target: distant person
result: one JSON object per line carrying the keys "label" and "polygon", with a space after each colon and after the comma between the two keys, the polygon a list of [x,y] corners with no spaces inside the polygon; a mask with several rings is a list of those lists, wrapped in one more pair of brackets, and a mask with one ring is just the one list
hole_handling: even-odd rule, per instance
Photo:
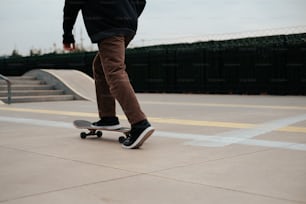
{"label": "distant person", "polygon": [[146,116],[142,111],[126,71],[125,58],[125,50],[131,40],[132,40],[136,33],[138,22],[138,18],[141,14],[146,4],[146,0],[65,0],[63,26],[64,33],[63,36],[63,45],[66,50],[75,50],[75,41],[72,32],[79,11],[81,10],[88,35],[93,43],[97,43],[99,50],[93,61],[93,69],[96,88],[97,102],[100,120],[91,124],[94,127],[101,127],[111,129],[117,129],[121,127],[117,116],[116,115],[115,100],[118,101],[126,116],[131,126],[131,131],[129,135],[122,145],[125,148],[133,149],[141,146],[153,133],[154,129],[148,121]]}

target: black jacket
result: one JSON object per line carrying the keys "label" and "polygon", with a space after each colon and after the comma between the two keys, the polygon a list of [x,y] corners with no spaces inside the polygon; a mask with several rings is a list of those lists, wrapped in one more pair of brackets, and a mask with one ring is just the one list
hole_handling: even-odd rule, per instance
{"label": "black jacket", "polygon": [[79,12],[81,9],[87,32],[93,43],[99,42],[101,40],[108,37],[116,35],[133,36],[135,35],[137,28],[138,17],[140,16],[146,4],[146,0],[65,0],[64,13],[63,30],[64,28],[64,43],[66,38],[66,42],[70,43],[69,36],[73,39],[72,30]]}

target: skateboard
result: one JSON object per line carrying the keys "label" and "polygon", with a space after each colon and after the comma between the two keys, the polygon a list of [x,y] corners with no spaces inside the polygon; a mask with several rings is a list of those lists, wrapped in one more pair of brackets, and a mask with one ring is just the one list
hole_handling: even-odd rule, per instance
{"label": "skateboard", "polygon": [[103,134],[102,131],[106,131],[119,132],[124,134],[126,136],[120,136],[119,139],[118,139],[121,144],[125,141],[130,132],[130,128],[124,127],[122,127],[118,129],[110,130],[112,129],[100,128],[95,128],[91,126],[91,122],[84,120],[75,120],[73,123],[76,128],[81,129],[86,129],[90,131],[88,133],[84,132],[82,132],[81,131],[80,136],[82,139],[86,139],[87,136],[97,136],[98,138],[102,137]]}

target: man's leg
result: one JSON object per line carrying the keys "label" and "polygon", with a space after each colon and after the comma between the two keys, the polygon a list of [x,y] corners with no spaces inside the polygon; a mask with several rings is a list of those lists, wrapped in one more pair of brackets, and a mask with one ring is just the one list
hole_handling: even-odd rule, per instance
{"label": "man's leg", "polygon": [[125,54],[126,44],[125,37],[121,36],[115,36],[102,40],[99,45],[99,53],[103,68],[104,72],[109,88],[111,95],[118,101],[122,108],[129,121],[132,125],[137,123],[146,119],[145,115],[142,111],[139,104],[134,91],[130,83],[128,75],[126,71],[125,58]]}
{"label": "man's leg", "polygon": [[106,79],[109,86],[110,93],[117,99],[129,121],[131,125],[131,130],[129,135],[122,145],[125,148],[131,149],[138,148],[151,136],[154,131],[154,129],[151,125],[147,120],[145,115],[142,111],[139,104],[134,91],[130,83],[128,75],[126,71],[125,60],[125,50],[129,40],[127,40],[123,37],[118,36],[102,40],[100,44],[99,43],[100,56]]}
{"label": "man's leg", "polygon": [[105,78],[105,76],[99,54],[98,52],[93,61],[93,73],[95,81],[96,93],[98,110],[99,114],[100,120],[92,124],[94,128],[95,127],[102,127],[111,129],[115,129],[120,128],[119,120],[116,116],[115,100],[111,93],[110,92],[108,84]]}
{"label": "man's leg", "polygon": [[111,94],[109,90],[109,87],[106,81],[103,69],[99,55],[99,53],[98,52],[94,59],[93,64],[93,74],[95,82],[96,92],[97,102],[99,114],[100,118],[105,117],[111,117],[116,116],[115,107],[115,100],[113,96]]}

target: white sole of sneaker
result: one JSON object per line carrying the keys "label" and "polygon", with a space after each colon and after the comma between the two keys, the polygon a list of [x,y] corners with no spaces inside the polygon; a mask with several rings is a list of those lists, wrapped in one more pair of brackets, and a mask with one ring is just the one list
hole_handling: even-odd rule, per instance
{"label": "white sole of sneaker", "polygon": [[148,127],[148,128],[144,130],[135,142],[130,146],[128,146],[122,145],[123,148],[130,149],[136,149],[140,147],[153,133],[156,130],[152,127]]}
{"label": "white sole of sneaker", "polygon": [[99,126],[91,125],[92,128],[99,129],[116,130],[121,128],[121,125],[107,126]]}

